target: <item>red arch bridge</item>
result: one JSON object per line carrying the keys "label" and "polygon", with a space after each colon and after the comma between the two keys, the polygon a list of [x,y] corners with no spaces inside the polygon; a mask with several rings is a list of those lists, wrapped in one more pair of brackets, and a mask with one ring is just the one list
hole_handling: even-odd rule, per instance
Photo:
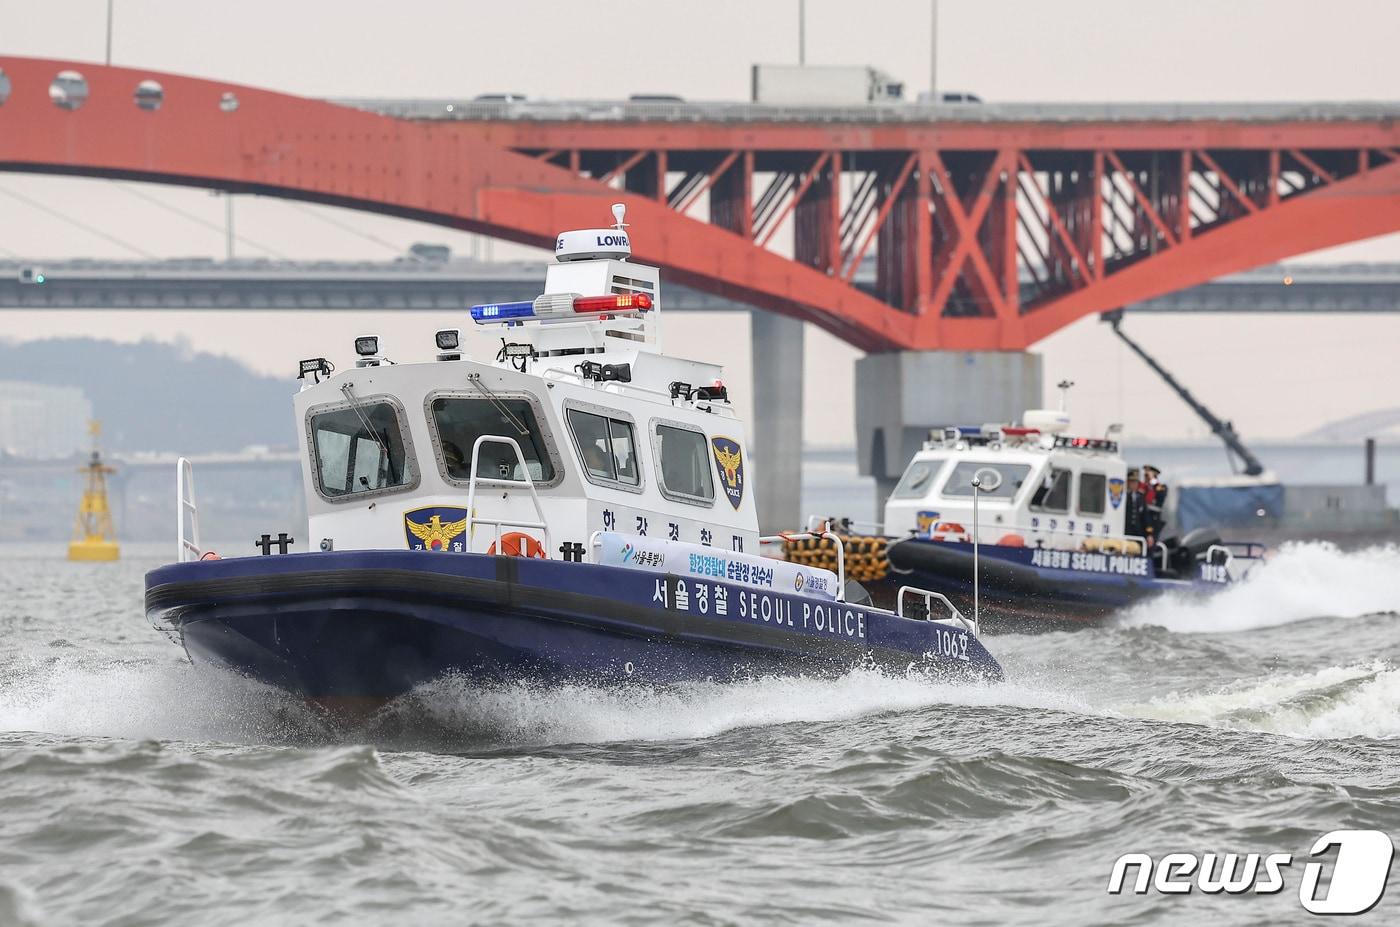
{"label": "red arch bridge", "polygon": [[[305,200],[406,217],[547,248],[558,229],[593,226],[617,198],[628,202],[637,259],[660,265],[674,282],[766,310],[764,326],[792,319],[814,323],[869,353],[859,375],[862,467],[884,478],[898,470],[929,423],[1011,417],[1040,398],[1040,368],[1028,346],[1079,319],[1283,258],[1400,229],[1400,107],[1389,105],[903,106],[824,109],[741,104],[324,101],[177,75],[64,61],[0,57],[0,169],[151,181]],[[800,444],[800,414],[774,420],[774,447]],[[789,351],[775,353],[764,377],[780,384]],[[979,352],[955,359],[929,352]],[[801,348],[800,333],[779,341]]]}

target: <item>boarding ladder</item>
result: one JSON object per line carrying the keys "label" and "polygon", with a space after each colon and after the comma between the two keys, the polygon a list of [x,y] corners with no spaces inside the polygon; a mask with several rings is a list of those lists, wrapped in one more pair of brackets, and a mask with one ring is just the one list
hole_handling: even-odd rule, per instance
{"label": "boarding ladder", "polygon": [[[503,553],[501,541],[503,527],[541,531],[543,535],[543,546],[547,556],[552,547],[550,532],[536,488],[518,442],[509,436],[480,435],[474,443],[470,461],[470,478],[468,488],[467,511],[467,538],[470,545],[477,524],[492,525],[495,530],[494,546],[498,555]],[[476,514],[476,500],[478,487],[509,489],[523,487],[529,491],[538,520],[534,522],[508,519],[479,518]],[[517,479],[503,477],[479,477],[478,467],[481,448],[488,444],[496,444],[508,446],[513,452],[523,478]]]}

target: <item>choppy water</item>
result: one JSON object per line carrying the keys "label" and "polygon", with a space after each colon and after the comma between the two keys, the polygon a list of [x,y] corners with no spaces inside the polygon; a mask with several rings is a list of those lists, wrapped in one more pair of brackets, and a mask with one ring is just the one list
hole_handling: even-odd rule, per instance
{"label": "choppy water", "polygon": [[[1345,556],[1321,545],[1288,548],[1243,585],[1207,603],[1167,602],[1140,609],[1113,630],[992,639],[1010,681],[1002,686],[958,687],[859,672],[838,680],[770,679],[662,690],[478,690],[450,679],[417,693],[364,732],[330,731],[313,712],[248,682],[197,671],[141,617],[141,575],[165,550],[112,565],[72,565],[47,552],[0,550],[0,924],[474,923],[807,924],[822,922],[975,923],[1265,923],[1305,917],[1296,901],[1301,862],[1276,897],[1108,896],[1111,863],[1123,852],[1290,852],[1303,859],[1316,836],[1336,828],[1378,828],[1400,838],[1400,555],[1393,547]],[[1400,902],[1395,870],[1389,892],[1369,918],[1394,921]]]}

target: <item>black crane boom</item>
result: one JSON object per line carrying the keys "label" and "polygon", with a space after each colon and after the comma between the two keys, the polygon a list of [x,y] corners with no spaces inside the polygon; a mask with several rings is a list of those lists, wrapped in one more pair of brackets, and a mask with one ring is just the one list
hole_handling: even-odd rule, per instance
{"label": "black crane boom", "polygon": [[1200,402],[1159,363],[1121,330],[1122,309],[1102,314],[1103,320],[1109,322],[1115,334],[1152,368],[1207,425],[1242,462],[1245,475],[1258,476],[1264,472],[1264,466],[1245,446],[1231,423],[1220,419]]}

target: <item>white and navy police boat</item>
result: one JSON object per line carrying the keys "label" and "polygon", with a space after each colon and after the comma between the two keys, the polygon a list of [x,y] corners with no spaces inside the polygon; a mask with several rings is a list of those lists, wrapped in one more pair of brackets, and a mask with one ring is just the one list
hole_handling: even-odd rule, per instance
{"label": "white and navy police boat", "polygon": [[999,677],[1001,669],[979,640],[975,622],[923,590],[904,590],[890,611],[846,598],[842,573],[803,567],[762,556],[744,427],[731,406],[717,366],[661,353],[662,294],[658,269],[632,262],[621,205],[613,207],[616,227],[561,233],[542,295],[531,301],[475,306],[470,317],[502,340],[494,360],[477,361],[459,354],[457,331],[438,332],[438,357],[426,363],[389,363],[373,336],[356,340],[356,366],[338,373],[322,358],[302,362],[302,387],[295,399],[311,552],[293,553],[264,536],[262,556],[222,559],[200,548],[189,464],[180,465],[180,560],[146,575],[147,615],[181,642],[192,662],[222,666],[327,705],[382,703],[446,673],[478,680],[719,680],[778,672],[840,672],[858,665]]}
{"label": "white and navy police boat", "polygon": [[1021,424],[951,427],[934,431],[911,461],[886,503],[884,518],[889,574],[870,590],[876,601],[883,601],[905,582],[940,592],[956,604],[974,602],[974,563],[979,564],[980,591],[987,596],[984,615],[989,627],[1017,631],[1073,627],[1099,623],[1126,607],[1167,592],[1213,593],[1238,580],[1265,555],[1263,544],[1224,540],[1215,532],[1204,528],[1155,543],[1143,535],[1125,535],[1125,515],[1128,508],[1127,469],[1116,440],[1073,436],[1063,407],[1027,411]]}

